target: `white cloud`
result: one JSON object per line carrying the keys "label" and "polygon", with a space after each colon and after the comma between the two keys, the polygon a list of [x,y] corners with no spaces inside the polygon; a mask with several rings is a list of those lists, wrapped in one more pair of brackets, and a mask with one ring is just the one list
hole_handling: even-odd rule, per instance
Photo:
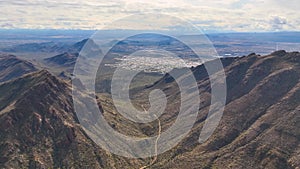
{"label": "white cloud", "polygon": [[204,29],[246,31],[262,31],[285,30],[300,30],[300,14],[297,8],[298,4],[298,0],[291,0],[287,2],[283,0],[216,0],[212,1],[196,0],[175,0],[171,1],[159,0],[153,0],[146,2],[142,2],[138,0],[113,0],[109,1],[97,0],[67,0],[63,1],[45,0],[0,0],[0,15],[2,16],[0,22],[1,28],[48,28],[81,29],[99,29],[113,21],[131,14],[139,14],[148,12],[168,14],[172,16],[178,17],[191,22]]}
{"label": "white cloud", "polygon": [[271,27],[272,25],[273,30],[282,30],[284,26],[288,25],[287,20],[287,19],[281,17],[275,16],[270,20]]}

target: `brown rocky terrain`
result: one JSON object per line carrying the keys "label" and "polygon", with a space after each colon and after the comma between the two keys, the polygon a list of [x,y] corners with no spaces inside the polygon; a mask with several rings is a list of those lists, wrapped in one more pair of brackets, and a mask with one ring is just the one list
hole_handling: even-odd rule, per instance
{"label": "brown rocky terrain", "polygon": [[[183,168],[189,166],[188,168],[296,168],[300,167],[299,159],[300,123],[300,56],[299,52],[287,53],[284,51],[278,51],[266,56],[262,56],[253,54],[239,58],[229,58],[222,61],[225,67],[225,71],[227,78],[227,86],[228,90],[226,107],[221,122],[212,136],[203,144],[198,144],[198,138],[208,111],[208,107],[210,102],[210,92],[209,81],[202,65],[193,69],[199,85],[200,95],[202,100],[200,106],[201,107],[197,121],[192,131],[187,138],[183,141],[173,150],[159,156],[157,163],[152,166],[154,168]],[[170,77],[167,76],[152,88],[160,88],[166,92],[172,93],[176,96],[176,86]],[[163,129],[172,124],[176,117],[164,113],[159,119],[163,122]],[[175,98],[169,107],[170,113],[176,105],[175,101],[180,98]]]}
{"label": "brown rocky terrain", "polygon": [[2,82],[16,78],[28,73],[33,72],[37,70],[33,64],[27,61],[20,59],[13,55],[5,54],[0,54],[0,82]]}
{"label": "brown rocky terrain", "polygon": [[0,99],[1,105],[0,112],[0,155],[0,168],[115,168],[121,164],[127,166],[129,165],[134,166],[135,160],[129,161],[125,161],[102,150],[89,139],[78,123],[75,116],[72,104],[71,90],[69,84],[58,79],[43,69],[42,71],[32,73],[15,80],[2,84],[0,87],[1,94]]}
{"label": "brown rocky terrain", "polygon": [[[153,164],[149,168],[247,168],[251,169],[262,168],[290,169],[300,167],[300,148],[299,144],[300,140],[300,56],[298,52],[288,53],[284,51],[278,51],[268,55],[262,56],[254,54],[238,58],[226,58],[222,59],[227,79],[227,101],[224,114],[219,125],[213,135],[203,144],[198,143],[199,135],[207,115],[210,102],[210,82],[203,64],[192,69],[198,84],[201,100],[199,114],[192,130],[184,140],[171,150],[159,155]],[[17,79],[0,84],[0,168],[138,168],[150,164],[153,159],[129,159],[110,154],[99,147],[88,137],[78,123],[73,107],[70,84],[62,81],[44,70],[23,76]],[[174,123],[177,115],[179,104],[179,92],[175,81],[168,74],[151,86],[132,92],[132,97],[137,107],[141,108],[141,104],[147,105],[147,94],[154,89],[162,89],[168,97],[167,111],[160,118],[162,132]],[[103,114],[111,126],[122,133],[138,136],[156,135],[159,128],[157,120],[148,124],[137,124],[122,117],[115,111],[109,94],[98,93],[99,104],[103,110]]]}

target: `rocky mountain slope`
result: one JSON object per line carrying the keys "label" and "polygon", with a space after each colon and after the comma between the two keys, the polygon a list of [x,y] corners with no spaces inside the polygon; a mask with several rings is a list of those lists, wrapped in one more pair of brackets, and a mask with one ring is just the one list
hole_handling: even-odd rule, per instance
{"label": "rocky mountain slope", "polygon": [[119,168],[120,165],[127,166],[133,166],[136,160],[128,161],[113,156],[109,153],[102,150],[89,139],[80,126],[77,121],[73,110],[70,85],[58,79],[43,69],[42,71],[32,73],[15,80],[0,85],[0,137],[0,168]]}
{"label": "rocky mountain slope", "polygon": [[[199,115],[196,123],[192,131],[187,138],[183,141],[172,151],[159,155],[157,163],[152,166],[154,168],[183,168],[187,166],[190,168],[242,168],[299,168],[300,128],[300,56],[299,52],[287,53],[284,51],[278,51],[266,56],[262,56],[253,54],[239,58],[228,58],[222,60],[227,78],[227,86],[228,90],[226,107],[221,122],[212,136],[203,144],[198,144],[198,138],[208,111],[208,107],[210,103],[210,84],[204,66],[199,66],[193,69],[194,73],[199,85],[201,101]],[[166,76],[148,90],[159,88],[172,95],[178,96],[178,89],[170,76]],[[171,115],[176,113],[178,105],[175,101],[181,98],[173,97],[168,108],[168,112],[160,117],[160,121],[164,122],[162,128],[164,130],[173,123],[176,117]]]}
{"label": "rocky mountain slope", "polygon": [[85,39],[81,41],[71,45],[69,48],[54,56],[46,58],[41,61],[44,66],[45,67],[52,73],[64,79],[69,79],[72,75],[75,64],[81,50],[85,45],[88,45],[91,53],[95,52],[94,55],[101,51],[97,45],[93,40],[89,39]]}
{"label": "rocky mountain slope", "polygon": [[37,70],[33,64],[27,61],[20,59],[13,55],[4,54],[0,54],[0,82],[3,82],[11,79],[16,78],[28,73],[33,72]]}
{"label": "rocky mountain slope", "polygon": [[76,60],[79,54],[77,53],[66,53],[68,52],[54,56],[53,57],[44,59],[47,63],[54,65],[61,66],[70,67],[74,67]]}
{"label": "rocky mountain slope", "polygon": [[[300,167],[300,129],[300,56],[298,52],[288,53],[284,51],[278,51],[269,55],[263,56],[254,54],[238,58],[227,58],[221,59],[225,69],[228,90],[226,107],[220,123],[213,135],[203,144],[198,143],[199,135],[207,115],[210,102],[210,82],[203,64],[192,69],[197,81],[201,99],[199,114],[192,130],[184,140],[171,150],[159,155],[153,164],[151,159],[130,159],[110,154],[99,147],[88,137],[78,123],[73,107],[70,84],[60,80],[46,71],[35,72],[4,83],[0,85],[0,168],[138,168],[152,164],[147,168],[244,168],[248,169],[259,168],[282,168],[291,169]],[[152,85],[145,88],[134,89],[131,94],[134,102],[138,108],[149,103],[147,94],[154,89],[162,89],[168,97],[168,104],[165,112],[160,118],[162,132],[172,125],[176,119],[180,105],[179,90],[173,78],[169,74]],[[116,112],[109,94],[99,93],[98,98],[99,104],[108,123],[115,129],[124,134],[141,137],[157,135],[159,128],[157,120],[148,124],[133,123]]]}

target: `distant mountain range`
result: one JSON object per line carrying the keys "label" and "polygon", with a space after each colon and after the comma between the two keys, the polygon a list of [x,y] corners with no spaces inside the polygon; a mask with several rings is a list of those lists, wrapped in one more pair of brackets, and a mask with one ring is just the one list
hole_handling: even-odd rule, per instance
{"label": "distant mountain range", "polygon": [[52,65],[66,67],[74,67],[76,61],[79,55],[79,53],[71,53],[65,52],[65,53],[54,56],[53,57],[44,59],[44,60],[47,64]]}
{"label": "distant mountain range", "polygon": [[[262,168],[295,169],[300,167],[300,129],[300,53],[296,52],[288,53],[284,51],[278,51],[268,55],[262,56],[254,54],[242,57],[221,59],[225,70],[228,90],[226,107],[220,124],[208,141],[203,144],[198,143],[199,134],[207,115],[210,102],[210,82],[203,64],[191,69],[197,81],[201,99],[199,114],[192,130],[182,142],[171,150],[158,156],[157,161],[149,167],[158,169],[173,168],[241,168],[245,169]],[[1,80],[0,89],[0,168],[139,168],[148,164],[151,159],[129,159],[114,155],[101,149],[91,140],[81,127],[74,112],[72,99],[70,82],[59,79],[45,70],[37,71],[35,67],[28,62],[9,55],[2,55],[0,61],[0,75]],[[179,91],[175,81],[170,75],[166,75],[152,85],[142,88],[134,89],[132,97],[137,106],[148,103],[148,93],[154,89],[162,89],[169,98],[167,110],[160,118],[163,132],[175,121],[179,106]],[[157,121],[147,124],[138,124],[126,119],[116,112],[109,94],[98,94],[99,106],[108,122],[119,132],[129,135],[145,136],[156,135],[158,130]],[[59,59],[58,64],[70,63],[69,61],[63,62]],[[73,56],[64,56],[72,60]]]}
{"label": "distant mountain range", "polygon": [[[220,56],[242,56],[254,52],[261,54],[268,54],[275,50],[299,51],[300,36],[300,32],[247,32],[243,33],[235,32],[229,33],[210,33],[206,34],[218,52]],[[75,43],[82,39],[86,39],[92,36],[95,31],[74,30],[0,30],[0,40],[6,43],[0,43],[0,52],[12,52],[17,53],[22,51],[25,56],[24,52],[43,52],[49,58],[48,52],[55,52],[55,54],[60,54],[66,52]],[[102,31],[101,30],[97,32],[101,35],[101,39],[104,43],[111,44],[117,41],[118,37],[124,37],[139,33],[133,30],[116,31],[112,30]],[[168,39],[162,39],[162,44],[169,44]],[[119,31],[119,35],[115,33]],[[187,35],[191,38],[193,36]],[[35,57],[42,57],[38,55]],[[73,51],[69,53],[75,53]]]}
{"label": "distant mountain range", "polygon": [[81,41],[74,44],[65,43],[61,42],[53,42],[35,43],[28,43],[17,45],[7,48],[2,49],[3,52],[15,53],[30,52],[36,52],[55,53],[62,53],[66,52],[71,53],[79,53],[82,48],[87,41],[89,39],[85,39]]}

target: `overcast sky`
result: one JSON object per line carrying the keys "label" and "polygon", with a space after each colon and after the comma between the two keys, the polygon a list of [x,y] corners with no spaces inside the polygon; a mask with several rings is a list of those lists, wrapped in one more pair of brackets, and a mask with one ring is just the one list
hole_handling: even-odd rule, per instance
{"label": "overcast sky", "polygon": [[0,11],[1,15],[0,22],[1,28],[16,28],[49,29],[100,29],[113,21],[132,14],[139,14],[152,12],[166,14],[186,20],[200,27],[204,30],[233,31],[281,31],[300,30],[300,23],[299,0],[216,0],[212,1],[196,0],[150,0],[150,2],[144,2],[136,0],[65,0],[61,1],[49,0],[0,0]]}

